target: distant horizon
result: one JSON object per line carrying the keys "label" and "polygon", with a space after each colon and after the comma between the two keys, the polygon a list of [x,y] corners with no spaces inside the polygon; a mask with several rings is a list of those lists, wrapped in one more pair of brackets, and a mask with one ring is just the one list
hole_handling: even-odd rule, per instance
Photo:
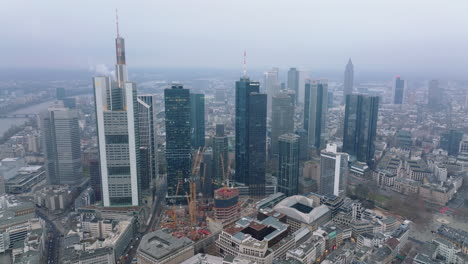
{"label": "distant horizon", "polygon": [[[74,67],[76,68],[38,68],[30,67],[26,68],[10,67],[0,67],[0,81],[13,80],[26,80],[24,79],[37,80],[43,79],[52,80],[68,79],[74,75],[82,76],[82,78],[91,78],[98,75],[109,75],[98,72],[94,69]],[[187,75],[191,78],[208,78],[224,76],[228,76],[235,79],[242,76],[242,68],[226,67],[222,68],[218,67],[135,67],[128,66],[129,75],[148,73],[166,75],[177,77],[178,74],[181,78],[186,79]],[[460,75],[456,74],[448,75],[435,75],[418,73],[400,72],[390,73],[386,71],[370,71],[361,70],[355,63],[355,82],[376,81],[390,81],[399,76],[403,79],[409,81],[426,81],[434,79],[442,81],[468,81],[468,75]],[[318,69],[314,71],[297,67],[298,70],[307,72],[308,78],[315,79],[323,78],[339,82],[343,81],[344,70],[334,69]],[[246,71],[251,78],[261,81],[259,78],[263,78],[263,73],[275,66],[268,68],[251,68]],[[286,68],[277,67],[280,71],[280,78],[285,80],[288,71],[290,67]],[[106,65],[107,70],[111,73],[114,65]]]}

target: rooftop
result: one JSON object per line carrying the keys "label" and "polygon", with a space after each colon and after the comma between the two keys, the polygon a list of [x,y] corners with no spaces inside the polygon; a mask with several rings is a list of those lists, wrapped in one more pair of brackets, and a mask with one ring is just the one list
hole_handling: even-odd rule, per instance
{"label": "rooftop", "polygon": [[138,250],[158,260],[163,258],[193,244],[193,241],[185,237],[179,238],[173,237],[171,233],[167,230],[160,230],[146,234],[142,238]]}

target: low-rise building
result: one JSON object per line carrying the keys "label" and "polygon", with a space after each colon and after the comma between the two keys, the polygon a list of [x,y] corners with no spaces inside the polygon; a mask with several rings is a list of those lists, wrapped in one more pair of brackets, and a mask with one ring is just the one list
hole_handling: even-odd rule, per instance
{"label": "low-rise building", "polygon": [[287,215],[287,224],[291,226],[291,231],[294,232],[298,230],[303,227],[307,227],[309,230],[313,231],[317,229],[321,225],[327,222],[331,219],[331,212],[326,205],[320,205],[314,208],[314,200],[305,196],[297,195],[286,198],[276,205],[273,209],[278,212]]}
{"label": "low-rise building", "polygon": [[137,260],[139,264],[178,264],[194,256],[194,252],[193,241],[186,237],[177,238],[173,236],[169,230],[159,230],[147,234],[143,236],[137,251]]}

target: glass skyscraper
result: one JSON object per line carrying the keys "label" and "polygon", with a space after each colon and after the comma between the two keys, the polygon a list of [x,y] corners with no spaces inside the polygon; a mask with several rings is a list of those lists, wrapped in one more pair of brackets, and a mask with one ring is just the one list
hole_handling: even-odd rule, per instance
{"label": "glass skyscraper", "polygon": [[393,103],[396,104],[403,104],[404,98],[404,91],[405,81],[400,78],[400,76],[397,76],[395,79],[394,90],[394,94]]}
{"label": "glass skyscraper", "polygon": [[194,94],[190,94],[191,116],[192,141],[192,146],[194,149],[203,148],[205,145],[205,101],[204,94]]}
{"label": "glass skyscraper", "polygon": [[295,68],[290,68],[288,72],[287,84],[287,88],[290,90],[295,92],[295,102],[297,102],[299,97],[299,71]]}
{"label": "glass skyscraper", "polygon": [[[178,200],[182,198],[185,199],[185,195],[190,192],[188,184],[191,174],[191,114],[190,93],[189,89],[184,89],[182,85],[172,85],[172,87],[164,90],[165,104],[166,147],[167,175],[167,186],[168,198]],[[179,184],[179,189],[177,195],[176,192]]]}
{"label": "glass skyscraper", "polygon": [[278,167],[278,192],[283,192],[286,196],[290,196],[298,194],[299,172],[299,136],[292,133],[287,133],[289,134],[284,134],[279,137],[279,144]]}
{"label": "glass skyscraper", "polygon": [[78,121],[78,115],[76,111],[64,108],[51,108],[40,114],[40,124],[46,160],[45,163],[46,167],[48,184],[80,184],[83,180],[81,160],[80,137],[80,131]]}
{"label": "glass skyscraper", "polygon": [[262,196],[264,193],[266,157],[266,125],[267,99],[266,94],[259,94],[259,83],[251,81],[246,77],[242,77],[236,84],[236,105],[235,128],[236,132],[235,139],[235,153],[236,169],[235,180],[239,182],[247,184],[250,188],[251,195],[256,196]]}
{"label": "glass skyscraper", "polygon": [[156,132],[157,133],[155,118],[156,113],[155,106],[156,99],[154,95],[139,95],[138,98],[139,126],[140,149],[141,165],[141,186],[143,190],[150,189],[152,184],[156,179],[158,174]]}
{"label": "glass skyscraper", "polygon": [[272,108],[271,131],[271,149],[273,154],[278,154],[278,140],[279,136],[288,133],[293,133],[294,129],[294,103],[290,96],[284,93],[282,93],[272,97]]}
{"label": "glass skyscraper", "polygon": [[353,94],[346,97],[345,118],[344,124],[343,147],[343,151],[354,157],[361,162],[372,163],[374,157],[377,126],[379,99],[377,96],[370,96]]}
{"label": "glass skyscraper", "polygon": [[350,58],[346,66],[344,74],[343,94],[343,102],[345,102],[346,98],[346,96],[353,93],[354,87],[354,66]]}
{"label": "glass skyscraper", "polygon": [[308,137],[309,147],[320,149],[324,147],[326,136],[326,123],[328,107],[328,84],[327,80],[308,80],[305,85],[304,119],[304,128],[308,133]]}

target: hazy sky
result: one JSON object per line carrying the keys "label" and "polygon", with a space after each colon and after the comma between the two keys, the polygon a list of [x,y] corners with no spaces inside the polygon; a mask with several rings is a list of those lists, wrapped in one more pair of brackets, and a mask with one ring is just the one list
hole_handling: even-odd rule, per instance
{"label": "hazy sky", "polygon": [[99,0],[61,1],[43,0],[39,1],[3,0],[0,3],[1,67],[90,68],[102,63],[111,66],[115,63],[114,49],[115,27],[115,8],[119,9],[121,35],[126,39],[127,63],[130,67],[205,67],[240,68],[243,50],[247,51],[248,67],[260,69],[276,66],[283,68],[293,66],[314,71],[320,69],[343,70],[348,58],[352,58],[357,71],[386,71],[404,74],[406,72],[428,72],[442,75],[448,72],[466,76],[468,72],[468,0],[306,0],[302,1],[290,0],[195,0],[111,1]]}

